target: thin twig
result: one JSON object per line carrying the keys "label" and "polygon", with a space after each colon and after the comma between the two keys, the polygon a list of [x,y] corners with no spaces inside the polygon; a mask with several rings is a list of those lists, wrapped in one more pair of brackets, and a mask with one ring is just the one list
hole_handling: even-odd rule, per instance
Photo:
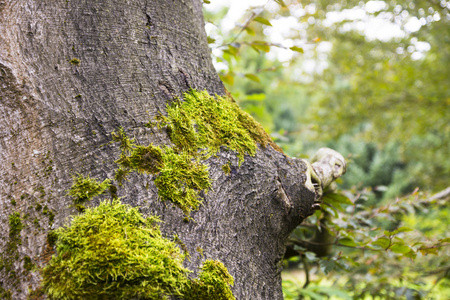
{"label": "thin twig", "polygon": [[301,259],[303,264],[306,278],[306,280],[303,286],[303,289],[307,288],[310,282],[309,269],[308,261],[306,260],[304,255],[301,255]]}
{"label": "thin twig", "polygon": [[252,14],[241,29],[233,38],[230,42],[216,47],[216,48],[220,48],[234,43],[237,39],[242,33],[249,25],[253,19],[259,15],[263,10],[263,8],[272,0],[268,0],[265,4],[261,6],[262,9],[259,13],[255,13],[254,9],[252,13]]}

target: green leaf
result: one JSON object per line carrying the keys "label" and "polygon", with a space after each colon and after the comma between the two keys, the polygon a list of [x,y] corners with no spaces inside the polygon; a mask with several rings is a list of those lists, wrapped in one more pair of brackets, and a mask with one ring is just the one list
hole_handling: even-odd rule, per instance
{"label": "green leaf", "polygon": [[283,0],[276,0],[274,1],[283,7],[287,7]]}
{"label": "green leaf", "polygon": [[208,0],[203,0],[203,3],[208,4],[212,3]]}
{"label": "green leaf", "polygon": [[346,246],[354,247],[358,245],[357,244],[352,238],[348,237],[345,237],[339,240],[339,244]]}
{"label": "green leaf", "polygon": [[437,240],[441,243],[449,243],[450,242],[450,238],[445,238],[443,239],[442,239]]}
{"label": "green leaf", "polygon": [[401,232],[406,232],[413,231],[413,229],[408,227],[400,227],[395,230],[391,232],[387,231],[385,231],[385,235],[390,236],[396,235],[397,234]]}
{"label": "green leaf", "polygon": [[250,44],[254,50],[255,49],[258,53],[260,50],[264,52],[268,52],[270,51],[270,47],[267,43],[263,42],[254,42]]}
{"label": "green leaf", "polygon": [[238,48],[231,45],[228,45],[228,49],[222,51],[225,53],[227,53],[231,55],[236,57],[238,53],[239,49]]}
{"label": "green leaf", "polygon": [[317,258],[315,253],[313,252],[311,252],[307,251],[306,253],[305,251],[305,256],[308,261],[313,262],[318,260],[318,258]]}
{"label": "green leaf", "polygon": [[404,254],[405,257],[410,258],[414,260],[416,258],[417,254],[412,250]]}
{"label": "green leaf", "polygon": [[323,295],[319,294],[307,289],[300,289],[299,292],[300,294],[298,295],[302,295],[310,297],[312,299],[322,300],[323,299]]}
{"label": "green leaf", "polygon": [[228,73],[224,75],[220,75],[219,73],[219,76],[223,82],[227,84],[232,85],[234,84],[234,76],[229,73]]}
{"label": "green leaf", "polygon": [[216,41],[215,39],[208,36],[207,38],[208,44],[213,43]]}
{"label": "green leaf", "polygon": [[263,24],[268,26],[272,26],[272,24],[266,19],[261,17],[257,17],[253,19],[255,21]]}
{"label": "green leaf", "polygon": [[322,270],[325,274],[328,274],[329,272],[334,270],[338,267],[335,260],[329,259],[331,260],[320,260],[320,266]]}
{"label": "green leaf", "polygon": [[422,247],[418,249],[422,254],[423,255],[431,254],[436,255],[438,255],[438,248],[436,247],[437,248],[432,247],[428,248],[422,248]]}
{"label": "green leaf", "polygon": [[341,194],[335,193],[326,193],[324,197],[325,197],[328,199],[330,199],[335,202],[344,204],[349,205],[353,205],[353,202],[347,197]]}
{"label": "green leaf", "polygon": [[303,48],[295,46],[288,48],[293,51],[294,51],[301,53],[305,53],[304,52]]}
{"label": "green leaf", "polygon": [[246,95],[245,100],[248,101],[264,101],[266,98],[266,94],[262,93],[253,93],[255,94]]}
{"label": "green leaf", "polygon": [[390,243],[390,239],[389,239],[385,237],[380,237],[382,238],[379,238],[375,241],[371,243],[372,245],[379,246],[384,249],[387,249],[389,247]]}
{"label": "green leaf", "polygon": [[256,34],[254,30],[248,26],[243,29],[250,35],[255,36]]}
{"label": "green leaf", "polygon": [[260,81],[259,77],[254,74],[252,74],[248,73],[250,74],[245,74],[245,77],[251,80],[256,82],[260,82]]}
{"label": "green leaf", "polygon": [[394,243],[390,248],[391,251],[395,253],[397,253],[404,254],[410,252],[411,249],[406,245],[402,243]]}

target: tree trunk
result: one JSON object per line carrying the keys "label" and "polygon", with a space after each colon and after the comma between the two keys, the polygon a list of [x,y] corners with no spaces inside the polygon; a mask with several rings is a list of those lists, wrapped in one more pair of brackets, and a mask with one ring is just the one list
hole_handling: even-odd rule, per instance
{"label": "tree trunk", "polygon": [[[68,224],[70,216],[77,213],[67,192],[72,183],[72,176],[77,173],[101,179],[113,178],[119,151],[117,145],[111,144],[111,132],[121,127],[141,144],[170,145],[170,139],[164,130],[145,128],[145,124],[160,113],[165,114],[166,105],[189,89],[206,90],[211,94],[225,95],[224,88],[213,67],[207,42],[200,0],[126,0],[79,1],[69,0],[8,0],[0,2],[0,222],[1,229],[0,296],[24,299],[38,287],[40,282],[39,268],[44,266],[53,250],[47,243],[48,230]],[[240,167],[236,152],[223,150],[207,160],[212,186],[199,210],[191,212],[192,221],[185,222],[183,212],[178,208],[160,201],[151,175],[132,174],[118,191],[123,202],[139,207],[143,214],[161,215],[163,233],[170,237],[176,233],[186,245],[191,257],[185,264],[194,271],[204,259],[216,259],[222,261],[236,281],[232,290],[237,299],[282,299],[280,272],[285,240],[292,229],[311,213],[315,194],[304,187],[306,167],[303,161],[290,158],[268,146],[259,148],[255,156],[247,156]],[[221,167],[231,160],[233,167],[229,175]],[[20,216],[21,223],[17,225],[13,216]],[[99,199],[89,204],[95,207]]]}

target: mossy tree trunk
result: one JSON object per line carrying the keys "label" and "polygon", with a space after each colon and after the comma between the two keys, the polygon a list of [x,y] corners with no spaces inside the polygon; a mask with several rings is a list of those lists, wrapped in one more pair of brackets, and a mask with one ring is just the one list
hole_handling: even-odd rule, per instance
{"label": "mossy tree trunk", "polygon": [[[123,1],[115,0],[89,1],[59,0],[8,0],[0,2],[0,245],[2,254],[0,264],[0,296],[24,299],[38,288],[40,280],[39,268],[45,265],[53,249],[48,243],[47,234],[51,229],[67,224],[70,216],[78,213],[66,191],[71,187],[74,174],[78,173],[100,179],[113,178],[120,152],[117,145],[111,143],[111,132],[121,127],[140,144],[171,145],[167,131],[143,126],[160,113],[166,115],[166,105],[189,89],[206,90],[211,94],[225,95],[224,88],[212,65],[204,28],[201,0],[160,1],[136,0]],[[161,230],[169,237],[177,234],[189,250],[190,260],[186,264],[194,270],[206,259],[221,260],[235,280],[233,291],[237,299],[282,299],[280,265],[285,248],[284,243],[290,231],[311,213],[315,195],[304,187],[306,166],[299,160],[292,159],[268,146],[259,148],[255,156],[247,156],[240,166],[235,152],[224,149],[207,160],[212,187],[203,197],[203,205],[189,215],[194,219],[186,223],[184,213],[177,207],[159,200],[153,175],[131,174],[117,193],[123,202],[139,207],[143,214],[158,214],[163,221]],[[230,163],[230,172],[225,172],[223,166]],[[93,206],[99,204],[97,199],[88,204]]]}

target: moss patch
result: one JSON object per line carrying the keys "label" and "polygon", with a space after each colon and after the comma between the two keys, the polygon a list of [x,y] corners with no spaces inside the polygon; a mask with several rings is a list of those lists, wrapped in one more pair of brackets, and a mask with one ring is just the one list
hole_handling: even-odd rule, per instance
{"label": "moss patch", "polygon": [[75,65],[79,65],[81,61],[79,60],[81,59],[76,58],[72,58],[69,62],[70,64]]}
{"label": "moss patch", "polygon": [[250,124],[251,117],[243,112],[238,105],[229,99],[218,96],[214,97],[209,95],[206,91],[199,92],[192,90],[184,94],[184,101],[177,100],[167,107],[167,116],[159,116],[160,125],[166,126],[171,140],[178,150],[196,155],[199,150],[208,157],[219,152],[221,147],[237,152],[240,162],[242,162],[245,154],[255,155],[257,149],[256,142],[261,142],[264,147],[267,143],[261,138],[255,139],[256,135],[252,129],[253,124]]}
{"label": "moss patch", "polygon": [[12,294],[10,290],[5,290],[2,285],[1,281],[0,284],[0,299],[8,300],[12,299]]}
{"label": "moss patch", "polygon": [[34,269],[35,268],[35,264],[33,263],[31,258],[29,256],[25,256],[23,259],[23,266],[25,270],[30,271]]}
{"label": "moss patch", "polygon": [[221,300],[226,300],[235,299],[230,288],[234,283],[233,277],[229,274],[227,269],[220,261],[208,260],[204,262],[198,279],[192,280],[184,297],[185,300],[206,300],[210,299]]}
{"label": "moss patch", "polygon": [[228,162],[222,166],[222,169],[226,175],[230,175],[231,173],[231,162]]}
{"label": "moss patch", "polygon": [[56,242],[58,238],[58,234],[54,231],[49,231],[47,235],[47,244],[48,242],[49,246],[54,247],[56,244]]}
{"label": "moss patch", "polygon": [[9,236],[11,240],[20,240],[20,233],[23,228],[22,220],[21,220],[19,211],[14,213],[10,215],[9,216],[9,225],[10,229],[9,232]]}
{"label": "moss patch", "polygon": [[189,214],[192,209],[196,210],[202,202],[199,194],[201,190],[207,190],[211,185],[208,169],[206,165],[202,164],[197,160],[192,160],[192,157],[184,153],[178,154],[171,148],[165,148],[163,159],[163,167],[154,182],[158,189],[158,193],[162,201],[169,200],[182,209],[185,214]]}
{"label": "moss patch", "polygon": [[206,149],[208,156],[217,153],[223,147],[237,152],[240,161],[243,161],[245,153],[254,156],[256,152],[256,144],[247,131],[239,121],[239,115],[240,109],[236,104],[224,98],[219,97],[215,98],[209,95],[206,91],[202,92],[192,91],[184,95],[184,102],[177,101],[167,108],[167,116],[164,120],[167,124],[172,142],[179,148],[187,152],[191,151],[194,153],[201,149]]}
{"label": "moss patch", "polygon": [[163,150],[159,147],[157,147],[152,144],[146,146],[142,146],[133,144],[133,147],[126,156],[124,151],[117,162],[123,169],[134,169],[142,173],[149,173],[154,174],[159,172],[163,164]]}
{"label": "moss patch", "polygon": [[120,147],[122,150],[120,157],[116,162],[120,167],[116,170],[115,179],[121,184],[128,174],[133,170],[142,173],[158,174],[154,183],[158,189],[158,195],[162,201],[170,201],[181,209],[188,216],[190,211],[198,208],[201,203],[200,192],[207,189],[211,186],[207,166],[199,162],[199,158],[195,158],[191,155],[184,152],[177,152],[174,148],[168,147],[161,147],[151,144],[145,147],[136,145],[133,140],[128,138],[123,131],[123,129],[119,129],[119,131],[113,134],[114,141],[120,142]]}
{"label": "moss patch", "polygon": [[214,295],[230,295],[223,291],[234,281],[220,262],[205,264],[198,280],[190,280],[188,276],[190,271],[182,266],[184,258],[175,242],[163,237],[157,224],[159,220],[155,217],[144,218],[137,209],[123,204],[118,199],[111,202],[105,201],[95,208],[89,208],[82,214],[74,218],[69,226],[55,230],[58,237],[56,244],[58,255],[53,257],[43,271],[43,286],[49,298],[64,299],[130,299],[135,297],[145,299],[165,299],[170,296],[181,296],[184,300],[187,294],[191,295],[194,291],[191,286],[196,286],[195,291],[200,290],[213,296],[205,299],[234,299],[234,297],[225,298]]}
{"label": "moss patch", "polygon": [[[0,271],[4,271],[6,276],[2,278],[14,282],[13,286],[18,283],[18,279],[15,271],[14,270],[14,263],[19,260],[18,246],[22,243],[21,238],[21,231],[24,226],[19,212],[14,212],[8,216],[9,222],[9,238],[6,242],[6,246],[0,253]],[[0,299],[10,299],[11,294],[9,290],[8,291],[0,289]],[[1,286],[2,282],[0,282],[0,288]]]}
{"label": "moss patch", "polygon": [[[197,210],[202,201],[200,195],[200,191],[207,191],[211,185],[208,168],[202,161],[217,153],[222,149],[236,152],[239,159],[239,164],[243,163],[245,155],[255,156],[258,142],[264,147],[273,143],[270,138],[256,121],[252,117],[241,110],[235,102],[228,98],[210,96],[206,91],[200,92],[192,90],[184,94],[184,101],[177,99],[167,107],[167,116],[159,115],[155,121],[150,122],[145,126],[150,127],[166,128],[174,147],[163,147],[150,144],[146,146],[137,145],[134,139],[130,139],[121,128],[112,134],[113,141],[120,143],[121,154],[117,162],[119,166],[114,175],[120,186],[131,171],[156,175],[155,184],[158,189],[158,195],[162,201],[170,201],[182,209],[185,214],[189,216],[190,210]],[[230,171],[229,165],[225,165],[224,170],[228,175]]]}
{"label": "moss patch", "polygon": [[100,183],[97,179],[88,177],[90,176],[85,177],[79,173],[78,175],[73,177],[73,183],[71,187],[68,192],[69,195],[72,196],[75,207],[80,211],[84,210],[83,204],[92,199],[92,198],[101,194],[110,186],[110,181],[111,180],[107,179]]}

